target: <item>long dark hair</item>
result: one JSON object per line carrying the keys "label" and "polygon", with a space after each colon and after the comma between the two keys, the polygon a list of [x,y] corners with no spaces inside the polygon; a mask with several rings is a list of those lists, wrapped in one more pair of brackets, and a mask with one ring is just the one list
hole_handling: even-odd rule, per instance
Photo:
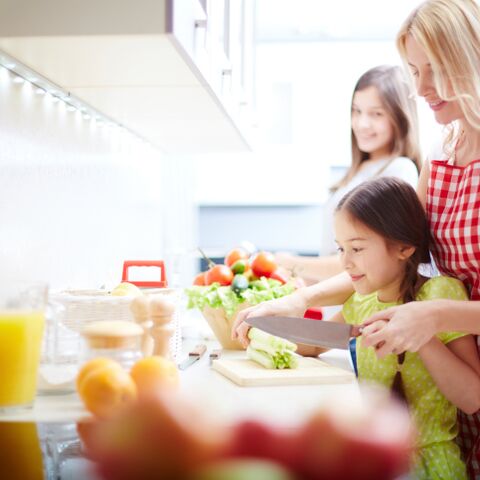
{"label": "long dark hair", "polygon": [[[404,277],[401,283],[400,289],[401,299],[406,303],[415,300],[419,284],[418,266],[422,263],[430,263],[430,257],[429,252],[430,236],[428,224],[425,213],[416,193],[411,185],[402,180],[392,177],[380,177],[362,183],[345,195],[340,201],[336,209],[337,211],[344,210],[357,220],[386,239],[387,242],[393,242],[415,247],[415,251],[407,260]],[[407,401],[402,381],[401,371],[405,356],[405,351],[397,356],[397,370],[392,383],[392,391],[396,393],[401,400]]]}
{"label": "long dark hair", "polygon": [[[415,98],[408,82],[408,78],[399,66],[381,65],[364,72],[358,80],[354,88],[351,105],[356,92],[360,91],[372,86],[376,89],[393,128],[393,139],[390,152],[391,158],[402,156],[410,158],[419,172],[421,168],[421,158],[418,135],[418,118]],[[369,154],[360,150],[352,128],[351,131],[352,162],[344,177],[337,183],[331,187],[332,192],[347,184],[358,172],[362,163],[370,158]]]}
{"label": "long dark hair", "polygon": [[398,243],[415,247],[415,251],[406,261],[405,275],[401,283],[401,300],[405,303],[414,300],[417,292],[418,278],[418,268],[421,263],[430,263],[429,251],[430,237],[428,224],[424,210],[415,191],[411,185],[400,179],[392,177],[379,177],[362,183],[345,195],[337,205],[336,211],[345,211],[369,228],[385,238],[387,242]]}

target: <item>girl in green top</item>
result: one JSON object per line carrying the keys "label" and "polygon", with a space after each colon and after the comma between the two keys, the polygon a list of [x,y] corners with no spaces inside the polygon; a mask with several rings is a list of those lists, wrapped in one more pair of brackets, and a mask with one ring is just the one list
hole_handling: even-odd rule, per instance
{"label": "girl in green top", "polygon": [[[418,273],[420,263],[429,263],[429,231],[423,209],[413,188],[405,182],[387,176],[363,183],[343,197],[335,211],[335,234],[342,265],[352,280],[356,292],[345,302],[342,311],[333,317],[332,321],[361,324],[374,313],[391,306],[411,301],[443,298],[466,300],[468,296],[461,281],[446,277],[425,278]],[[358,378],[379,383],[395,390],[407,403],[418,430],[418,448],[414,461],[414,478],[437,479],[466,479],[466,470],[455,441],[457,432],[455,403],[465,387],[480,369],[480,363],[472,336],[456,332],[444,332],[435,337],[417,352],[407,352],[400,355],[391,354],[382,359],[377,358],[374,349],[362,347],[361,337],[357,341]]]}

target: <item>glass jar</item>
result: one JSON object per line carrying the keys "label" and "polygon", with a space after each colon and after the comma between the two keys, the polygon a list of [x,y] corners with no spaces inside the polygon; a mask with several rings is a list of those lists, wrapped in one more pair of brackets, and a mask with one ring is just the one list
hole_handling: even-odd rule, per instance
{"label": "glass jar", "polygon": [[80,344],[80,334],[64,323],[65,311],[64,306],[56,302],[50,300],[47,305],[45,317],[45,332],[43,338],[42,352],[40,362],[38,380],[38,394],[42,395],[63,394],[72,393],[75,389],[75,380],[78,369],[79,352]]}
{"label": "glass jar", "polygon": [[97,357],[109,358],[118,362],[124,369],[129,370],[138,359],[142,358],[141,343],[144,332],[142,328],[137,323],[126,321],[98,321],[87,324],[82,331],[83,343],[80,358],[80,365]]}

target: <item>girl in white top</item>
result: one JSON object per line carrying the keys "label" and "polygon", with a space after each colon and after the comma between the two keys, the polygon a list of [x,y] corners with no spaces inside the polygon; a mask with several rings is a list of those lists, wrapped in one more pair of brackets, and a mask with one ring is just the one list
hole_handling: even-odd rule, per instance
{"label": "girl in white top", "polygon": [[338,202],[345,194],[363,181],[379,176],[393,176],[405,180],[415,188],[421,164],[418,142],[418,124],[415,100],[410,91],[408,82],[401,68],[396,66],[377,66],[364,73],[359,79],[354,89],[351,106],[351,129],[352,163],[345,175],[331,190],[332,194],[324,209],[323,235],[320,253],[325,256],[317,257],[296,256],[286,253],[276,253],[276,259],[278,264],[295,272],[309,282],[315,282],[334,275],[342,271],[338,258],[333,233],[333,213]]}

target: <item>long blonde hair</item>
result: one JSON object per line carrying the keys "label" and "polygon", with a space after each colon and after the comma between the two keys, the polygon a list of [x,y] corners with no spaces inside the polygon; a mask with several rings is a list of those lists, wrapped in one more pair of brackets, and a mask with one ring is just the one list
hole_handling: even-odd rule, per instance
{"label": "long blonde hair", "polygon": [[[480,131],[480,7],[474,0],[427,0],[413,11],[405,21],[397,35],[397,47],[405,63],[407,58],[406,51],[406,41],[409,34],[423,48],[431,66],[436,90],[441,99],[448,101],[457,100],[467,122],[476,129]],[[462,133],[455,128],[455,124],[450,124],[450,130],[444,142],[445,151]],[[447,94],[450,89],[454,95]]]}
{"label": "long blonde hair", "polygon": [[[401,68],[397,66],[382,65],[373,68],[364,73],[357,81],[352,96],[352,107],[355,93],[372,86],[376,89],[393,128],[393,139],[390,152],[392,157],[404,156],[411,159],[420,172],[421,162],[418,135],[418,120],[416,104],[407,78]],[[369,154],[360,150],[352,128],[351,138],[352,162],[344,177],[336,184],[331,187],[332,192],[347,184],[358,172],[362,163],[370,158]]]}

